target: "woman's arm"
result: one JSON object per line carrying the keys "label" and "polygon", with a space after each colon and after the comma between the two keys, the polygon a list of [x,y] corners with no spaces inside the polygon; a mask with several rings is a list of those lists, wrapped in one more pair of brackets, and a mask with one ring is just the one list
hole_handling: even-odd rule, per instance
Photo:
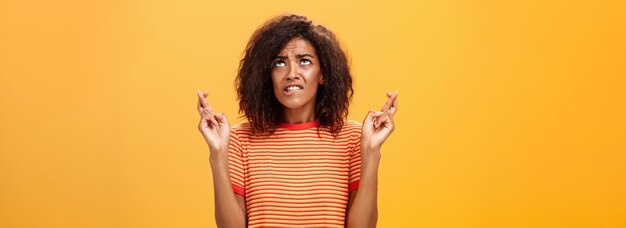
{"label": "woman's arm", "polygon": [[378,167],[380,156],[376,159],[372,158],[372,161],[362,161],[359,187],[350,193],[349,197],[347,227],[376,227],[378,215],[377,202],[377,190]]}
{"label": "woman's arm", "polygon": [[389,99],[383,107],[381,112],[376,112],[370,111],[364,121],[361,136],[361,166],[360,181],[358,189],[351,192],[349,196],[347,215],[347,227],[376,227],[378,216],[377,202],[378,170],[381,156],[380,149],[382,145],[394,129],[393,116],[397,110],[397,92],[393,93],[387,92]]}
{"label": "woman's arm", "polygon": [[201,119],[198,127],[210,149],[210,154],[209,159],[211,167],[213,179],[215,203],[215,219],[218,227],[246,227],[246,214],[245,199],[241,196],[235,194],[230,181],[228,153],[228,148],[230,137],[230,126],[224,114],[213,114],[211,106],[206,100],[208,93],[203,93],[197,90],[198,98],[198,109]]}
{"label": "woman's arm", "polygon": [[210,161],[213,177],[215,208],[215,218],[218,227],[246,227],[246,210],[244,197],[234,193],[230,180],[228,165],[227,151],[225,158],[213,156],[211,154]]}

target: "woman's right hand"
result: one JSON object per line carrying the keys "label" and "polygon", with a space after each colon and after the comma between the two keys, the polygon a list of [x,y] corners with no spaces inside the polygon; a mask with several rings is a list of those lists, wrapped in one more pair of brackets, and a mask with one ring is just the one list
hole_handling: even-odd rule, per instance
{"label": "woman's right hand", "polygon": [[200,122],[198,126],[198,129],[202,134],[210,149],[211,157],[216,156],[226,158],[228,153],[228,146],[230,134],[230,126],[224,113],[214,114],[211,105],[207,102],[206,97],[208,96],[208,92],[197,91],[198,99],[198,103],[197,108],[200,115]]}

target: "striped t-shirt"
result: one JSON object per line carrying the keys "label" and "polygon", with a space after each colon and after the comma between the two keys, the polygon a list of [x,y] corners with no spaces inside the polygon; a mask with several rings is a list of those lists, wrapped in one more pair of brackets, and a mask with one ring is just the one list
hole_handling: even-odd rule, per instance
{"label": "striped t-shirt", "polygon": [[249,123],[241,123],[231,128],[229,151],[229,171],[234,193],[245,196],[247,209],[248,227],[344,227],[349,192],[358,188],[359,182],[361,162],[360,149],[361,123],[354,121],[347,121],[337,136],[322,127],[318,133],[318,121],[299,124],[280,124],[273,134],[253,135]]}

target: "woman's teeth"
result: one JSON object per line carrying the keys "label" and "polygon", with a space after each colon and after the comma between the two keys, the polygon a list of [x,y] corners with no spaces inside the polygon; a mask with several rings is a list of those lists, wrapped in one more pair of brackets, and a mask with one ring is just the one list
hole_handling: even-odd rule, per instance
{"label": "woman's teeth", "polygon": [[287,92],[296,90],[300,90],[302,89],[298,86],[290,86],[286,88],[285,91],[289,91]]}

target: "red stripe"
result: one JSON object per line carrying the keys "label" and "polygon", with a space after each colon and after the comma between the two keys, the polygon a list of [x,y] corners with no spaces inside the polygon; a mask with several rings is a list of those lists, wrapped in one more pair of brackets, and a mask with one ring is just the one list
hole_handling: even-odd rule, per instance
{"label": "red stripe", "polygon": [[349,184],[348,187],[348,192],[350,192],[354,190],[358,189],[360,182],[360,180],[356,180],[358,181],[355,181]]}
{"label": "red stripe", "polygon": [[233,191],[238,194],[244,196],[245,196],[245,192],[244,189],[234,184],[232,184]]}

